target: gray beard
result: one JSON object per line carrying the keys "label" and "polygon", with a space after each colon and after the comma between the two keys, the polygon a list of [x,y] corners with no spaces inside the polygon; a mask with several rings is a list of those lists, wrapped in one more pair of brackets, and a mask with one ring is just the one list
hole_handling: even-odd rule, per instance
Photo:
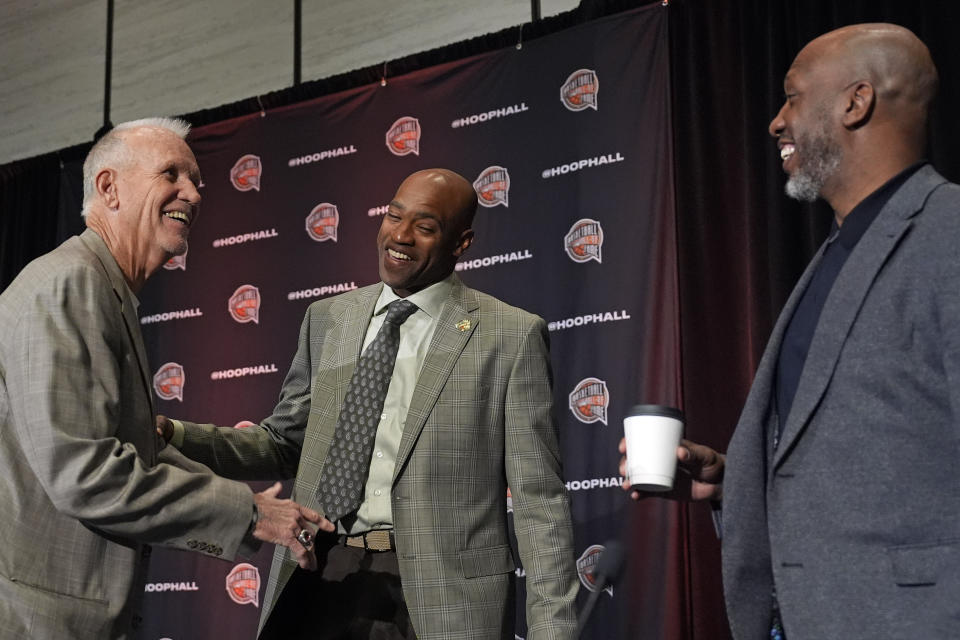
{"label": "gray beard", "polygon": [[802,151],[806,159],[789,178],[785,186],[786,195],[799,201],[810,202],[816,201],[827,181],[837,172],[842,158],[842,150],[828,136],[823,130],[809,138],[799,137],[796,144]]}

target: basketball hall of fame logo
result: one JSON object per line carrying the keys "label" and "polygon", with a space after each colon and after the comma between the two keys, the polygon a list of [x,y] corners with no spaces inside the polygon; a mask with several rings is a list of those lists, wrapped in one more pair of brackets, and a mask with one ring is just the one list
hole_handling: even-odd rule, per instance
{"label": "basketball hall of fame logo", "polygon": [[574,416],[580,421],[587,424],[600,421],[603,425],[607,425],[607,411],[610,399],[609,392],[605,381],[591,377],[581,380],[569,395],[569,407]]}
{"label": "basketball hall of fame logo", "polygon": [[580,69],[571,73],[560,89],[561,101],[566,108],[572,111],[581,111],[589,108],[597,111],[597,97],[599,86],[599,81],[595,71],[588,69]]}
{"label": "basketball hall of fame logo", "polygon": [[337,241],[337,235],[340,216],[336,205],[324,202],[313,208],[306,219],[306,230],[311,239],[318,242],[329,240]]}
{"label": "basketball hall of fame logo", "polygon": [[258,288],[252,285],[244,284],[237,288],[228,300],[228,309],[231,316],[237,323],[247,323],[252,322],[258,324],[261,301],[260,293]]}
{"label": "basketball hall of fame logo", "polygon": [[477,194],[479,204],[485,207],[491,208],[501,204],[507,208],[510,185],[510,178],[508,170],[502,166],[488,166],[473,183],[474,188]]}
{"label": "basketball hall of fame logo", "polygon": [[158,397],[164,400],[171,400],[176,399],[182,402],[183,398],[183,390],[185,383],[185,373],[184,369],[180,364],[173,362],[168,362],[161,367],[155,374],[153,378],[153,383],[154,389]]}
{"label": "basketball hall of fame logo", "polygon": [[262,171],[262,165],[260,157],[252,154],[248,154],[241,157],[232,168],[230,172],[230,179],[233,186],[240,191],[260,190]]}
{"label": "basketball hall of fame logo", "polygon": [[[594,592],[598,590],[596,571],[597,566],[601,557],[605,550],[604,545],[592,545],[586,548],[578,559],[576,563],[578,575],[581,582],[589,591]],[[613,597],[613,585],[608,585],[602,590]]]}
{"label": "basketball hall of fame logo", "polygon": [[415,118],[408,116],[400,118],[393,123],[386,134],[386,146],[394,155],[401,156],[410,154],[419,155],[419,149],[421,134],[421,129],[419,121]]}
{"label": "basketball hall of fame logo", "polygon": [[236,604],[253,604],[255,608],[259,606],[259,592],[261,585],[261,580],[258,568],[248,563],[240,563],[235,566],[226,577],[225,584],[227,594]]}
{"label": "basketball hall of fame logo", "polygon": [[564,238],[564,247],[567,254],[573,261],[583,263],[593,260],[602,263],[602,248],[604,237],[602,227],[598,221],[584,218],[577,221],[570,229]]}

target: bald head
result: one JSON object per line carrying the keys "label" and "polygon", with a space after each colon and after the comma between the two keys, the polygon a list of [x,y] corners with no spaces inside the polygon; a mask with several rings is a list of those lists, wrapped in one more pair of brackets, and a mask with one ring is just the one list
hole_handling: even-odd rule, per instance
{"label": "bald head", "polygon": [[400,186],[412,182],[419,182],[428,185],[445,199],[454,215],[455,223],[462,229],[470,228],[476,211],[478,199],[472,184],[465,178],[456,172],[442,168],[432,168],[415,172],[406,178]]}
{"label": "bald head", "polygon": [[380,277],[398,296],[405,297],[443,280],[453,272],[457,260],[469,247],[473,240],[472,222],[477,204],[477,196],[472,186],[465,178],[450,170],[437,168],[419,171],[409,176],[401,183],[382,221],[377,240]]}
{"label": "bald head", "polygon": [[809,202],[822,196],[833,207],[839,222],[858,202],[898,173],[922,159],[924,154],[928,111],[937,88],[937,73],[927,47],[910,31],[897,25],[876,23],[853,25],[832,31],[811,41],[796,57],[784,80],[785,104],[770,123],[769,132],[777,139],[784,170],[790,175],[785,190],[792,197]]}
{"label": "bald head", "polygon": [[937,91],[938,75],[928,49],[911,31],[898,25],[882,23],[867,23],[847,26],[830,32],[811,41],[798,55],[792,68],[807,69],[821,68],[830,76],[837,91],[860,82],[869,82],[875,94],[876,106],[870,116],[893,120],[904,133],[923,139],[929,106]]}

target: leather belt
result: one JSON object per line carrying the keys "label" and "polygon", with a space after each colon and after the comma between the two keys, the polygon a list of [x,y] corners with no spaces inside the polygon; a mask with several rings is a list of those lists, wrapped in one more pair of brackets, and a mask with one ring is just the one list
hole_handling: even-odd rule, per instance
{"label": "leather belt", "polygon": [[362,548],[367,551],[375,552],[396,551],[394,532],[392,529],[383,529],[370,531],[356,535],[341,535],[341,543],[349,547]]}

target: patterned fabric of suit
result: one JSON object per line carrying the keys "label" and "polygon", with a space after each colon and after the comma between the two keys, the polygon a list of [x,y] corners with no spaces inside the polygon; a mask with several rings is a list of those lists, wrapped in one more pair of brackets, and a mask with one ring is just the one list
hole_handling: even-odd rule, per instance
{"label": "patterned fabric of suit", "polygon": [[[931,638],[957,637],[960,620],[960,486],[952,470],[960,449],[960,187],[949,183],[926,165],[896,191],[858,243],[833,284],[812,341],[789,416],[778,416],[771,408],[775,366],[786,325],[823,251],[816,255],[785,306],[768,345],[729,449],[724,483],[723,564],[728,613],[735,638],[746,640],[768,636],[773,583],[788,640]],[[780,444],[774,452],[769,441],[776,421],[780,421]]]}
{"label": "patterned fabric of suit", "polygon": [[162,448],[155,433],[147,365],[134,303],[117,264],[98,235],[89,230],[28,265],[0,298],[0,477],[0,639],[93,639],[128,638],[134,633],[148,549],[144,542],[183,548],[204,548],[210,556],[233,557],[251,519],[252,494],[245,485],[219,478],[170,447]]}
{"label": "patterned fabric of suit", "polygon": [[[546,327],[542,319],[466,287],[457,279],[442,312],[406,418],[392,486],[392,511],[403,593],[420,640],[513,638],[515,564],[509,546],[505,500],[508,483],[511,490],[519,552],[526,573],[528,638],[534,640],[575,637],[574,600],[577,590],[568,499],[562,480],[557,431],[551,415],[552,397]],[[216,466],[218,472],[244,479],[296,476],[293,499],[319,510],[314,496],[344,396],[360,352],[362,341],[382,285],[378,284],[311,304],[302,323],[298,348],[273,415],[261,422],[262,429],[237,430],[185,422],[184,454]],[[287,552],[277,549],[260,622],[262,626],[295,567]],[[322,624],[323,612],[304,612]]]}
{"label": "patterned fabric of suit", "polygon": [[364,350],[352,377],[338,420],[334,440],[328,453],[328,461],[319,482],[318,499],[331,523],[339,521],[343,516],[356,511],[362,503],[364,486],[369,470],[370,457],[396,360],[400,339],[400,325],[418,309],[416,305],[406,300],[396,300],[389,305],[383,324],[368,348]]}

